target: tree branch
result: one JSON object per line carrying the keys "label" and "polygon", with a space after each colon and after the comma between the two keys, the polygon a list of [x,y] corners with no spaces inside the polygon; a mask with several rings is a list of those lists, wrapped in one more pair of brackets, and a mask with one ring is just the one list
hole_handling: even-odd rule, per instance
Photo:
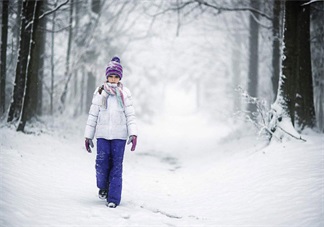
{"label": "tree branch", "polygon": [[285,133],[294,138],[298,140],[303,140],[301,141],[308,142],[300,136],[301,137],[297,137],[285,130],[281,127],[278,125],[276,126]]}
{"label": "tree branch", "polygon": [[176,7],[169,8],[165,10],[154,15],[155,16],[157,16],[165,13],[169,11],[173,11],[180,10],[191,4],[197,3],[199,5],[204,5],[204,6],[212,8],[220,12],[223,11],[249,11],[259,15],[271,21],[272,21],[272,18],[268,15],[256,9],[248,7],[241,7],[233,8],[223,7],[215,5],[213,5],[204,1],[205,0],[191,0],[186,2]]}
{"label": "tree branch", "polygon": [[68,25],[68,26],[61,28],[57,30],[42,29],[42,31],[48,32],[51,33],[59,33],[71,27],[71,25]]}
{"label": "tree branch", "polygon": [[316,2],[320,2],[323,0],[310,0],[310,1],[305,3],[300,6],[303,6],[308,5]]}
{"label": "tree branch", "polygon": [[191,0],[193,1],[189,1],[184,3],[183,4],[173,8],[172,7],[164,10],[160,12],[153,15],[152,16],[154,17],[164,14],[169,11],[176,11],[180,10],[184,8],[188,5],[195,3],[197,2],[195,0]]}
{"label": "tree branch", "polygon": [[216,6],[208,3],[203,0],[194,0],[198,3],[206,6],[209,7],[213,8],[220,11],[249,11],[258,14],[263,17],[271,21],[272,19],[271,17],[264,13],[260,11],[253,8],[248,7],[236,8],[231,8]]}
{"label": "tree branch", "polygon": [[70,0],[66,0],[65,2],[59,5],[55,8],[46,12],[45,12],[38,18],[41,19],[46,16],[52,13],[57,11],[58,10],[63,6],[67,4]]}

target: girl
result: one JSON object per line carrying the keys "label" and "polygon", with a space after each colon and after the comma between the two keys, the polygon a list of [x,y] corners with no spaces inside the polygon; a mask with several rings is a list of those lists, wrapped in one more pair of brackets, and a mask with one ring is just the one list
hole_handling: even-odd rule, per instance
{"label": "girl", "polygon": [[93,146],[92,140],[96,132],[97,144],[96,169],[97,186],[99,189],[99,198],[107,200],[107,207],[114,208],[120,204],[122,187],[122,166],[124,153],[127,137],[129,138],[127,144],[132,143],[131,151],[135,150],[137,142],[137,128],[134,108],[132,104],[132,99],[130,91],[119,82],[123,76],[123,70],[119,57],[114,57],[109,63],[106,69],[106,77],[107,81],[100,87],[95,90],[85,130],[85,147],[90,154]]}

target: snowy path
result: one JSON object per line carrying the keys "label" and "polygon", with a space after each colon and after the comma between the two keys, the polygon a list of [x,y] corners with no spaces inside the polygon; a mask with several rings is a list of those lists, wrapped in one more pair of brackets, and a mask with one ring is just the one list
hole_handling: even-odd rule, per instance
{"label": "snowy path", "polygon": [[188,117],[171,119],[154,126],[140,125],[141,133],[137,150],[133,153],[127,148],[124,165],[124,185],[122,203],[117,209],[109,209],[97,197],[94,165],[95,153],[89,154],[84,150],[82,134],[85,120],[81,118],[66,128],[38,135],[26,135],[4,128],[0,128],[0,226],[32,227],[39,226],[225,226],[324,226],[323,198],[324,159],[323,135],[306,135],[307,143],[294,142],[283,144],[274,144],[260,151],[260,144],[252,138],[238,139],[232,138],[232,142],[220,143],[219,139],[229,130],[225,126],[209,127],[204,123]]}

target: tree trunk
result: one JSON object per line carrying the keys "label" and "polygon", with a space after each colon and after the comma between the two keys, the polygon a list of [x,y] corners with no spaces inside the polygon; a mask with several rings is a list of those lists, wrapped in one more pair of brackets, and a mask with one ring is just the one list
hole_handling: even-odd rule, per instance
{"label": "tree trunk", "polygon": [[324,47],[323,43],[324,37],[324,28],[323,23],[324,19],[324,15],[323,11],[324,7],[324,2],[323,1],[319,2],[311,3],[311,41],[312,39],[311,46],[312,66],[312,71],[314,83],[314,97],[316,114],[316,119],[317,125],[322,132],[324,132],[324,66],[323,68],[324,62]]}
{"label": "tree trunk", "polygon": [[6,97],[6,71],[7,49],[8,29],[8,11],[9,1],[7,0],[3,0],[2,3],[2,16],[1,41],[1,45],[0,47],[1,51],[0,56],[1,54],[0,63],[0,116],[1,116],[5,113],[6,103],[5,99]]}
{"label": "tree trunk", "polygon": [[283,98],[285,102],[284,108],[286,112],[291,119],[292,124],[294,125],[295,117],[296,90],[297,80],[297,76],[298,70],[297,72],[298,52],[297,32],[298,20],[298,12],[299,4],[294,1],[286,1],[285,4],[286,11],[285,14],[285,20],[284,45],[285,45],[284,50],[284,57],[282,65],[282,70],[283,74],[282,79]]}
{"label": "tree trunk", "polygon": [[17,24],[16,26],[15,33],[14,31],[16,38],[17,36],[16,43],[17,41],[16,45],[17,49],[19,48],[20,41],[19,40],[20,32],[21,24],[22,8],[23,0],[18,0],[18,1],[17,5],[18,4],[16,23]]}
{"label": "tree trunk", "polygon": [[[32,36],[33,44],[31,48],[33,58],[31,58],[30,71],[31,75],[27,75],[29,86],[28,93],[26,94],[29,98],[28,105],[26,105],[26,109],[24,110],[26,114],[26,120],[28,121],[32,118],[36,116],[41,110],[41,97],[40,97],[42,90],[42,83],[44,60],[44,56],[45,42],[46,34],[44,29],[46,25],[46,16],[40,20],[37,18],[34,19],[34,26]],[[35,10],[37,10],[37,15],[41,15],[45,10],[44,5],[45,7],[45,1],[43,0],[38,2]]]}
{"label": "tree trunk", "polygon": [[[240,36],[239,32],[235,32],[233,38],[234,36],[234,43],[232,46],[232,62],[233,84],[235,88],[241,85],[241,64],[240,66],[241,60],[241,41],[241,34]],[[233,95],[234,99],[234,106],[233,111],[235,112],[241,109],[241,98],[237,95],[236,91]]]}
{"label": "tree trunk", "polygon": [[29,49],[27,62],[26,67],[26,77],[25,94],[23,97],[21,115],[17,129],[17,131],[24,131],[24,128],[27,121],[32,115],[35,112],[31,113],[32,109],[31,106],[36,102],[37,105],[37,100],[34,100],[35,94],[33,93],[37,93],[37,87],[35,91],[31,91],[35,85],[35,80],[37,80],[38,75],[37,70],[35,74],[35,59],[39,53],[35,51],[35,43],[39,42],[35,38],[35,34],[37,30],[39,22],[39,18],[43,1],[41,0],[39,1],[32,1],[28,3],[27,8],[32,8],[32,14],[28,14],[27,20],[30,22],[27,26],[28,28],[30,27],[29,45]]}
{"label": "tree trunk", "polygon": [[274,97],[274,99],[277,95],[278,87],[280,72],[280,41],[282,37],[280,34],[281,16],[281,7],[282,1],[274,0],[273,7],[273,26],[272,30],[273,38],[273,46],[272,67],[272,85]]}
{"label": "tree trunk", "polygon": [[299,4],[293,1],[285,1],[284,9],[285,11],[285,17],[283,25],[284,35],[282,54],[281,71],[279,81],[278,91],[276,101],[272,104],[271,119],[269,126],[271,130],[274,134],[276,138],[283,138],[286,133],[296,138],[300,137],[296,131],[293,126],[294,119],[296,90],[297,78],[298,80],[296,67],[297,67],[297,31],[297,24],[298,10]]}
{"label": "tree trunk", "polygon": [[[39,59],[38,76],[38,81],[37,88],[38,92],[37,97],[37,107],[36,114],[38,115],[42,115],[42,107],[43,101],[42,103],[43,95],[43,86],[44,69],[44,65],[46,53],[45,54],[46,36],[46,31],[45,33],[47,21],[47,17],[43,17],[39,22],[38,30],[37,31],[36,35],[37,35],[36,39],[39,40],[38,46],[39,50],[38,61]],[[43,5],[42,5],[40,14],[43,14],[46,10],[46,8],[47,0],[43,0]]]}
{"label": "tree trunk", "polygon": [[22,5],[21,12],[21,23],[20,28],[18,57],[16,68],[16,73],[15,82],[12,101],[10,105],[7,122],[13,122],[18,120],[20,116],[22,107],[24,93],[25,89],[26,71],[29,52],[31,29],[32,26],[26,27],[33,15],[33,10],[34,8],[32,2],[24,1]]}
{"label": "tree trunk", "polygon": [[[73,96],[76,97],[80,94],[79,91],[80,90],[81,92],[80,83],[81,83],[79,79],[79,69],[77,68],[76,67],[73,71]],[[82,15],[81,6],[80,4],[74,4],[75,16],[75,20],[74,35],[77,36],[78,36],[79,32],[79,23],[81,15]],[[77,105],[74,110],[74,116],[76,116],[80,115],[81,112],[79,107]],[[77,46],[76,48],[78,48]]]}
{"label": "tree trunk", "polygon": [[[258,93],[258,62],[259,64],[258,58],[258,54],[259,26],[257,21],[256,21],[259,17],[259,15],[251,12],[250,21],[250,26],[249,47],[249,60],[248,81],[248,91],[249,95],[253,97],[257,97]],[[259,1],[257,0],[251,0],[251,8],[258,10],[259,8]],[[251,113],[256,111],[256,105],[254,104],[248,104],[248,109]]]}
{"label": "tree trunk", "polygon": [[86,104],[85,108],[87,111],[90,107],[92,102],[93,95],[93,91],[94,91],[96,86],[95,84],[96,80],[95,77],[92,72],[88,72],[87,81],[87,83],[86,88],[87,86],[86,95]]}
{"label": "tree trunk", "polygon": [[67,79],[63,92],[61,96],[61,111],[62,113],[65,107],[65,103],[68,90],[68,85],[70,81],[72,73],[71,75],[70,72],[70,64],[72,41],[72,32],[73,14],[73,0],[71,0],[70,7],[70,14],[69,23],[70,29],[69,27],[68,45],[67,50],[66,61],[65,78]]}
{"label": "tree trunk", "polygon": [[[54,58],[55,50],[54,52],[55,48],[54,49],[55,45],[55,35],[54,30],[55,32],[56,18],[56,12],[53,12],[52,23],[51,43],[51,78],[50,95],[50,114],[53,115],[54,103],[54,87],[55,69]],[[55,1],[54,7],[56,7],[57,3]]]}
{"label": "tree trunk", "polygon": [[70,10],[69,27],[70,25],[69,30],[68,43],[66,59],[66,67],[65,76],[67,77],[69,75],[70,71],[70,63],[71,55],[72,39],[72,35],[73,27],[72,29],[73,17],[73,0],[71,0]]}
{"label": "tree trunk", "polygon": [[94,13],[99,14],[101,9],[100,2],[100,0],[92,0],[91,8]]}
{"label": "tree trunk", "polygon": [[85,99],[84,94],[86,93],[83,91],[87,90],[85,86],[85,72],[86,74],[85,69],[85,67],[83,66],[80,68],[81,72],[81,83],[80,88],[81,86],[80,100],[80,104],[79,102],[80,107],[80,111],[81,113],[85,113],[87,111],[84,107]]}
{"label": "tree trunk", "polygon": [[310,41],[310,5],[301,6],[308,1],[299,1],[298,4],[298,20],[297,24],[298,34],[297,38],[298,46],[298,68],[297,66],[298,73],[298,77],[296,105],[296,122],[302,130],[307,127],[313,128],[315,125],[315,112],[314,105],[313,84],[312,69],[311,64]]}

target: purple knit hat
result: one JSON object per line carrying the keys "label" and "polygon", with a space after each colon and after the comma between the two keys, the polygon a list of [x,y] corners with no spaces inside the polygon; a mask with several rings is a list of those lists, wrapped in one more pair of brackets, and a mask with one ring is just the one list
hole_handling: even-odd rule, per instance
{"label": "purple knit hat", "polygon": [[111,75],[115,75],[120,77],[120,79],[122,79],[123,73],[123,68],[121,64],[120,63],[120,59],[116,56],[111,59],[111,60],[108,64],[107,68],[106,69],[106,78]]}

